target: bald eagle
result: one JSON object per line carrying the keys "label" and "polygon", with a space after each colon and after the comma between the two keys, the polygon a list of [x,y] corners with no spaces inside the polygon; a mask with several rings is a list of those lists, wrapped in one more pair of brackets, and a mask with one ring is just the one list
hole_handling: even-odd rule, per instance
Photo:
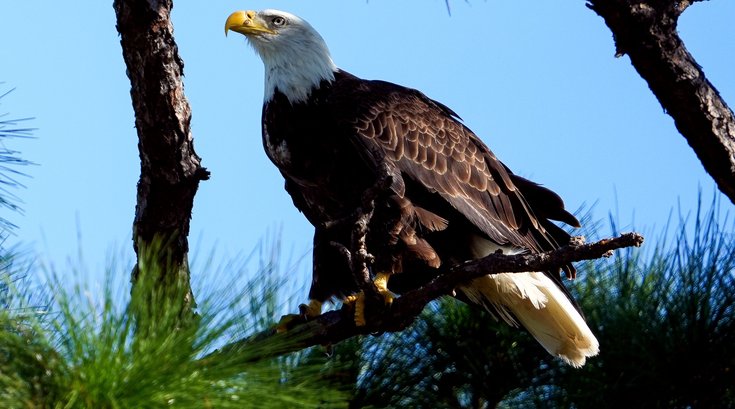
{"label": "bald eagle", "polygon": [[[226,21],[225,33],[231,30],[243,34],[263,61],[265,69],[265,91],[262,118],[262,139],[267,156],[279,168],[294,204],[315,228],[313,255],[313,276],[306,316],[320,315],[322,303],[333,298],[354,299],[359,290],[343,250],[350,246],[352,223],[345,223],[362,204],[363,196],[387,172],[389,183],[376,197],[374,210],[368,226],[367,249],[375,257],[371,267],[374,283],[389,303],[393,292],[399,293],[421,285],[462,262],[500,251],[507,254],[534,253],[555,249],[569,242],[570,236],[551,220],[579,227],[577,219],[566,210],[560,197],[550,190],[512,173],[451,109],[416,90],[383,81],[361,79],[335,66],[324,39],[308,22],[290,13],[274,10],[234,12]],[[598,353],[599,345],[561,279],[559,271],[486,275],[458,287],[455,295],[464,301],[482,307],[513,326],[522,325],[551,354],[576,367]],[[561,269],[573,279],[576,269],[570,264]],[[356,325],[366,324],[356,316]]]}

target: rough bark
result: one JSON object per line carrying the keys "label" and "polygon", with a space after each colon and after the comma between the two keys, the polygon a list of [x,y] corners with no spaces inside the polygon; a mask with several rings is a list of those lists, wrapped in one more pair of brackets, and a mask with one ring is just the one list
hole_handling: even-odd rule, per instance
{"label": "rough bark", "polygon": [[190,129],[191,111],[183,89],[183,61],[179,57],[169,13],[173,5],[171,0],[115,0],[113,4],[117,19],[117,29],[121,38],[122,51],[131,85],[131,94],[135,117],[141,168],[140,178],[137,187],[137,202],[133,227],[133,245],[139,260],[133,275],[134,282],[142,262],[155,262],[164,276],[164,281],[179,280],[189,289],[185,302],[185,308],[193,308],[194,300],[189,286],[188,251],[188,237],[193,200],[200,181],[208,178],[208,173],[195,153]]}
{"label": "rough bark", "polygon": [[707,79],[702,69],[687,50],[677,31],[678,18],[687,7],[698,0],[590,0],[586,5],[603,18],[613,34],[618,57],[627,54],[640,76],[644,79],[667,113],[674,119],[676,127],[693,149],[706,170],[713,178],[721,191],[735,204],[735,116],[715,88]]}
{"label": "rough bark", "polygon": [[213,354],[231,354],[233,358],[245,361],[256,360],[271,356],[276,356],[300,350],[315,345],[330,345],[354,336],[387,332],[401,331],[411,324],[429,302],[444,295],[451,294],[457,286],[470,280],[488,274],[554,270],[573,261],[588,260],[611,256],[614,249],[643,245],[643,237],[636,233],[627,233],[615,238],[602,240],[591,244],[571,244],[546,253],[514,255],[492,254],[482,259],[468,262],[445,274],[439,276],[425,286],[409,292],[397,298],[388,308],[373,304],[371,308],[366,308],[367,326],[357,327],[354,322],[354,311],[348,304],[340,310],[327,312],[309,321],[296,323],[283,333],[272,329],[226,346]]}

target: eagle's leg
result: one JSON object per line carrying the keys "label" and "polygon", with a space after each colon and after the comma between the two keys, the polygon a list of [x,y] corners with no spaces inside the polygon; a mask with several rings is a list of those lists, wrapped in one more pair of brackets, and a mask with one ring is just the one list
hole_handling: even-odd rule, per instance
{"label": "eagle's leg", "polygon": [[[360,291],[359,293],[346,297],[343,303],[350,304],[354,304],[354,317],[355,325],[359,327],[366,325],[365,310],[366,296],[364,291]],[[389,306],[393,303],[395,297],[387,286],[390,273],[377,273],[373,280],[373,284],[377,290],[377,294],[382,298],[384,305]]]}
{"label": "eagle's leg", "polygon": [[321,301],[311,298],[308,304],[301,304],[299,307],[299,314],[289,314],[282,316],[277,325],[276,326],[276,331],[280,333],[285,332],[298,323],[307,321],[321,315],[322,303]]}
{"label": "eagle's leg", "polygon": [[365,294],[363,290],[358,293],[346,297],[343,302],[346,304],[353,304],[354,308],[354,321],[356,326],[360,327],[366,325],[365,313]]}
{"label": "eagle's leg", "polygon": [[395,298],[394,294],[388,289],[388,281],[391,273],[377,273],[374,278],[373,283],[377,289],[379,294],[382,296],[383,300],[386,305],[391,305]]}

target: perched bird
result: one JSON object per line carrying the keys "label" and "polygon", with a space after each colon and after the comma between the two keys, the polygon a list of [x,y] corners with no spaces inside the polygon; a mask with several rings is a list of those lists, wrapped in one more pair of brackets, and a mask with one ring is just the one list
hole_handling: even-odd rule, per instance
{"label": "perched bird", "polygon": [[[292,14],[278,10],[238,11],[228,17],[224,30],[243,34],[263,61],[265,69],[265,91],[262,118],[262,138],[266,154],[284,176],[286,189],[296,206],[315,227],[312,284],[304,314],[311,317],[321,314],[322,302],[335,298],[360,301],[360,292],[344,250],[350,248],[354,216],[364,203],[365,193],[387,179],[388,183],[374,196],[374,210],[369,221],[366,248],[374,258],[371,268],[373,282],[389,304],[393,294],[417,287],[462,262],[497,252],[508,254],[533,253],[552,250],[568,243],[571,237],[550,220],[557,220],[579,228],[577,219],[565,210],[563,202],[554,192],[512,173],[451,109],[416,90],[382,81],[360,79],[336,66],[322,37],[308,22]],[[481,306],[513,326],[522,325],[551,354],[578,368],[599,351],[599,344],[561,280],[560,271],[490,274],[458,286],[455,296],[471,304]],[[570,264],[562,268],[568,277],[574,278],[575,268]],[[364,317],[356,314],[356,325],[365,325]]]}

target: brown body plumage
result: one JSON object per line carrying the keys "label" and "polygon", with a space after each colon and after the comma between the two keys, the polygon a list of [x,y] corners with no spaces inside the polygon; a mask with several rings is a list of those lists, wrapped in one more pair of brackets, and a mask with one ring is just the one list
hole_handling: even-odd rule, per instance
{"label": "brown body plumage", "polygon": [[387,164],[392,183],[389,191],[383,193],[370,224],[367,248],[378,256],[376,270],[400,273],[404,258],[414,268],[408,273],[420,282],[434,277],[440,265],[447,268],[472,257],[469,243],[475,236],[486,237],[498,245],[534,251],[550,250],[568,242],[570,236],[547,220],[537,218],[516,183],[520,184],[532,198],[540,198],[533,209],[544,215],[577,224],[576,219],[564,210],[562,201],[552,191],[513,175],[471,131],[459,122],[455,113],[417,91],[382,81],[366,81],[340,70],[332,82],[325,82],[315,89],[307,102],[292,104],[278,91],[263,107],[263,140],[266,151],[286,179],[286,188],[297,206],[315,227],[315,277],[310,296],[321,301],[354,292],[356,288],[342,254],[330,242],[350,245],[351,224],[334,221],[345,221],[361,204],[365,192],[377,183],[383,165]]}

